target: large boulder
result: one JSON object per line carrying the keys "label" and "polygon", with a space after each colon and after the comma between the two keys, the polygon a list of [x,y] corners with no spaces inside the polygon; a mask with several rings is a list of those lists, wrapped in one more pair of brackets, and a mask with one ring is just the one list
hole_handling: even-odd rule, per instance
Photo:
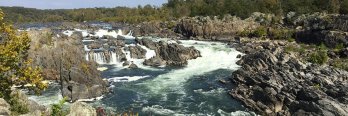
{"label": "large boulder", "polygon": [[83,102],[77,102],[73,103],[70,107],[70,113],[66,116],[97,116],[96,110],[91,106]]}
{"label": "large boulder", "polygon": [[156,54],[156,56],[149,59],[145,60],[144,64],[146,65],[155,66],[159,66],[164,64],[168,65],[181,66],[187,65],[188,62],[187,61],[191,59],[196,59],[197,57],[201,57],[200,52],[193,47],[185,47],[176,43],[173,43],[169,44],[163,41],[156,42],[152,42],[151,40],[145,38],[143,39],[138,39],[136,40],[138,44],[143,45],[147,47],[152,50],[155,50]]}
{"label": "large boulder", "polygon": [[141,47],[139,46],[129,46],[128,49],[129,49],[131,58],[140,59],[146,58],[145,57],[147,51]]}
{"label": "large boulder", "polygon": [[75,67],[74,67],[69,70],[67,70],[63,71],[62,80],[61,78],[62,90],[62,95],[68,98],[66,99],[73,102],[79,99],[88,99],[95,98],[101,96],[105,93],[107,92],[107,83],[100,77],[99,76],[97,70],[88,70],[91,72],[83,72],[87,70],[83,70]]}

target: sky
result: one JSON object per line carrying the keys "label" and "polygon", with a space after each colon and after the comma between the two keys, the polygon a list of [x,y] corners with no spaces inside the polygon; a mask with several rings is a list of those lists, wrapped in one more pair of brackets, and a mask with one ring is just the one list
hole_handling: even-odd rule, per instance
{"label": "sky", "polygon": [[164,3],[168,1],[166,0],[0,0],[0,6],[19,6],[32,8],[45,9],[66,9],[81,8],[85,8],[104,7],[114,7],[119,6],[136,7],[139,5],[143,6],[147,4],[158,6],[160,6]]}

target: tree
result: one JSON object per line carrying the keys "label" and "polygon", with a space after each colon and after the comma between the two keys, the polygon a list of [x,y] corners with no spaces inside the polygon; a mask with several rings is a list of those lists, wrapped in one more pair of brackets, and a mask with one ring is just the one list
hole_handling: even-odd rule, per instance
{"label": "tree", "polygon": [[30,39],[26,33],[18,33],[12,26],[5,23],[3,19],[4,14],[0,8],[0,81],[0,97],[3,97],[8,100],[11,92],[11,87],[15,85],[19,85],[23,87],[27,84],[32,85],[27,88],[38,93],[42,90],[48,86],[42,83],[43,79],[41,75],[41,72],[39,68],[33,68],[31,65],[31,61],[28,57],[28,51],[30,47]]}

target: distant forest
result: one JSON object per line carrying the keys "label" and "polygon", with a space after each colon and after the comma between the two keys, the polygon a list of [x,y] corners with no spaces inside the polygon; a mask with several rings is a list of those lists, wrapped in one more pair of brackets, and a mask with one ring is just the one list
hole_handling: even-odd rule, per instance
{"label": "distant forest", "polygon": [[298,15],[303,14],[317,12],[348,14],[348,0],[168,0],[168,3],[164,4],[160,7],[156,7],[149,5],[132,8],[123,7],[107,8],[92,8],[70,9],[40,10],[40,9],[17,7],[0,7],[6,14],[5,20],[15,23],[38,22],[54,22],[71,21],[75,22],[92,21],[122,22],[129,23],[136,23],[154,20],[163,20],[161,21],[176,19],[185,16],[223,16],[228,14],[237,16],[243,18],[250,16],[250,14],[254,12],[271,13],[280,16],[284,16],[289,12],[296,12]]}

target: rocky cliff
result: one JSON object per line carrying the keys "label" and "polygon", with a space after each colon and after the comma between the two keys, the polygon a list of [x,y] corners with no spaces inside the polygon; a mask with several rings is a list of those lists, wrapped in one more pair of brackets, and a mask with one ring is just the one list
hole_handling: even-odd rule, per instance
{"label": "rocky cliff", "polygon": [[296,38],[297,36],[297,41],[307,43],[321,44],[322,43],[329,47],[334,48],[339,45],[342,44],[346,47],[348,47],[348,15],[338,15],[332,14],[318,13],[314,13],[316,14],[307,15],[303,15],[296,18],[297,19],[293,21],[293,24],[299,29],[300,29],[297,33]]}
{"label": "rocky cliff", "polygon": [[327,116],[344,115],[348,114],[348,72],[343,70],[336,69],[329,66],[321,66],[314,64],[306,63],[300,60],[298,56],[291,52],[285,52],[284,47],[287,42],[270,41],[266,42],[255,43],[247,45],[242,45],[245,50],[245,46],[249,48],[250,53],[244,56],[237,63],[242,66],[242,68],[232,73],[231,81],[237,86],[230,93],[234,98],[239,100],[249,108],[262,115],[318,115]]}

